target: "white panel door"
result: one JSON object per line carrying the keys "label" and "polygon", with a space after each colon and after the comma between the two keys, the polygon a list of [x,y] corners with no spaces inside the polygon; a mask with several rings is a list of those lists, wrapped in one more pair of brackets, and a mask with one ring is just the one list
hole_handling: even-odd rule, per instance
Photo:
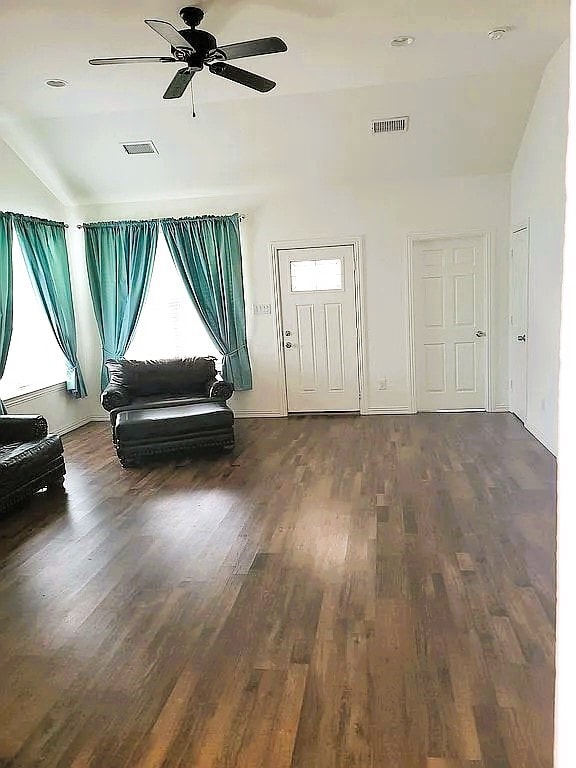
{"label": "white panel door", "polygon": [[354,251],[352,245],[279,250],[279,262],[283,343],[285,360],[288,412],[346,412],[359,410],[358,341],[356,319]]}
{"label": "white panel door", "polygon": [[529,249],[529,230],[525,228],[516,232],[512,236],[510,270],[510,322],[511,330],[510,353],[510,371],[511,375],[510,404],[511,409],[524,423],[526,419],[527,401],[527,328],[528,306],[528,271]]}
{"label": "white panel door", "polygon": [[485,275],[486,259],[484,239],[471,237],[420,241],[414,243],[413,252],[414,328],[417,410],[425,411],[485,409],[486,367],[487,360]]}

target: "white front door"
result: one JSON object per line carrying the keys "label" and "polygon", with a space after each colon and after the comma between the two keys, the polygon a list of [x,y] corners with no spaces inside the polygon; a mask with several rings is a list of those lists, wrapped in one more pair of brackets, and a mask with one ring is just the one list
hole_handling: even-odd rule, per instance
{"label": "white front door", "polygon": [[355,295],[355,265],[353,246],[334,246],[279,250],[279,263],[283,344],[284,348],[288,409],[290,413],[315,412],[347,412],[359,410],[358,340]]}
{"label": "white front door", "polygon": [[414,330],[417,410],[426,411],[484,409],[486,402],[486,374],[487,352],[486,323],[486,287],[485,283],[486,255],[485,240],[481,237],[458,238],[416,241],[413,247]]}
{"label": "white front door", "polygon": [[511,375],[510,390],[510,408],[524,423],[526,419],[527,401],[527,337],[529,232],[526,227],[512,234],[510,270],[510,325],[511,329],[510,352],[510,371]]}

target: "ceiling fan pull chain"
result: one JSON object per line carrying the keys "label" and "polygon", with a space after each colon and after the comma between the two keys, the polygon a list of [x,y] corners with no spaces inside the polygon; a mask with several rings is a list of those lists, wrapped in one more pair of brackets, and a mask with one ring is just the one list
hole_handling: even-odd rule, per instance
{"label": "ceiling fan pull chain", "polygon": [[196,118],[197,116],[195,108],[194,90],[194,86],[193,82],[191,82],[190,87],[191,100],[191,104],[192,118]]}

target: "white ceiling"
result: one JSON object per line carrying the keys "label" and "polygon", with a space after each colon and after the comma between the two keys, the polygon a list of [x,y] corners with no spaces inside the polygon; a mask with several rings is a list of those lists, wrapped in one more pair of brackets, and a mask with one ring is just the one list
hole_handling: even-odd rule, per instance
{"label": "white ceiling", "polygon": [[[207,9],[203,27],[213,32],[221,44],[270,35],[282,36],[288,44],[290,53],[248,60],[246,66],[278,80],[277,94],[307,93],[417,79],[492,72],[507,72],[542,67],[567,35],[569,0],[344,0],[198,0]],[[163,18],[183,28],[177,13],[184,0],[2,0],[0,7],[2,42],[0,49],[0,110],[11,117],[54,116],[162,106],[160,97],[177,65],[167,64],[95,68],[86,63],[90,57],[169,54],[168,45],[143,24],[143,18]],[[197,82],[202,100],[224,100],[242,97],[265,98],[260,95],[204,72]],[[515,32],[499,43],[488,40],[487,31],[498,25],[514,26]],[[417,38],[416,44],[403,50],[388,45],[394,36],[409,33]],[[70,89],[48,89],[43,83],[54,76],[71,82]]]}
{"label": "white ceiling", "polygon": [[[264,96],[204,72],[196,78],[196,95],[200,118],[192,125],[184,100],[170,104],[160,98],[177,65],[167,64],[99,68],[88,66],[87,59],[97,56],[167,55],[167,45],[142,23],[144,18],[163,18],[180,27],[178,11],[183,1],[163,0],[0,0],[0,132],[35,171],[64,199],[77,200],[124,198],[142,194],[141,173],[127,170],[126,184],[105,168],[116,162],[117,141],[151,138],[164,148],[164,161],[152,172],[150,196],[161,179],[164,193],[194,192],[194,183],[182,162],[200,154],[206,166],[198,188],[219,186],[225,173],[224,156],[232,170],[251,156],[251,139],[261,144],[258,125],[270,124],[265,155],[282,156],[282,141],[296,147],[280,118],[306,126],[294,134],[305,148],[309,135],[324,134],[335,104],[343,106],[347,129],[336,128],[335,139],[341,140],[355,123],[351,110],[359,108],[357,133],[348,139],[365,141],[367,121],[403,110],[422,115],[423,123],[444,125],[440,133],[421,132],[422,151],[436,151],[435,139],[442,135],[447,151],[453,144],[476,156],[464,162],[447,162],[451,173],[469,173],[477,167],[509,171],[544,64],[568,35],[569,0],[263,0],[198,0],[208,13],[202,26],[215,34],[221,44],[270,35],[282,36],[289,45],[289,53],[246,60],[246,67],[278,81],[278,89]],[[407,48],[391,48],[390,39],[403,33],[416,36],[416,44]],[[515,28],[503,41],[491,42],[486,35],[490,29],[504,25]],[[43,85],[47,78],[64,78],[71,87],[54,90]],[[499,132],[482,137],[476,128],[487,121]],[[229,177],[230,183],[249,182],[248,170]],[[225,133],[230,135],[225,152],[217,143]],[[331,101],[328,93],[345,91],[340,100]],[[307,94],[324,94],[323,99],[310,98]],[[442,113],[455,116],[448,124]]]}
{"label": "white ceiling", "polygon": [[[393,184],[398,180],[438,176],[461,176],[510,172],[537,85],[537,78],[519,78],[512,74],[490,74],[471,77],[429,80],[315,94],[203,104],[194,120],[185,104],[171,104],[169,114],[162,108],[40,120],[26,130],[17,123],[9,141],[23,154],[37,148],[37,158],[50,158],[41,171],[60,199],[82,203],[178,197],[213,197],[245,191],[263,191],[278,186],[321,186],[335,184]],[[406,134],[372,136],[371,119],[409,114],[411,130]],[[122,149],[121,141],[153,139],[160,155],[127,156]],[[493,105],[505,105],[505,112]]]}

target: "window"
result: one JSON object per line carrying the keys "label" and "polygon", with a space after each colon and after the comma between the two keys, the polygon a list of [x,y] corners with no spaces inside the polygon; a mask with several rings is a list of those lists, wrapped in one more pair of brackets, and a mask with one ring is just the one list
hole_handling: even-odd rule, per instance
{"label": "window", "polygon": [[342,281],[342,259],[324,259],[320,260],[290,261],[291,285],[291,291],[296,292],[325,291],[342,290],[343,286]]}
{"label": "window", "polygon": [[164,236],[160,232],[155,263],[148,292],[134,336],[126,354],[128,359],[158,359],[212,355],[217,358],[216,366],[220,369],[222,360],[221,355],[205,328],[170,255]]}
{"label": "window", "polygon": [[4,375],[0,381],[0,398],[7,399],[66,381],[66,362],[56,340],[42,303],[30,279],[19,244],[15,235],[13,243],[13,331]]}

